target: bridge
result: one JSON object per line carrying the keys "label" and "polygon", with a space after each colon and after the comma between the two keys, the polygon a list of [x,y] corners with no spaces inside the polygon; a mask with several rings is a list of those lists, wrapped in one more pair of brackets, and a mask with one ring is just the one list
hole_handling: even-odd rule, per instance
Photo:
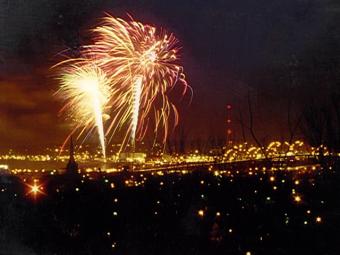
{"label": "bridge", "polygon": [[340,159],[336,156],[326,156],[321,158],[315,155],[295,155],[293,156],[285,156],[268,158],[256,159],[252,159],[233,161],[215,161],[201,162],[185,163],[171,164],[152,167],[142,168],[137,167],[132,171],[141,172],[173,171],[177,170],[196,171],[209,170],[209,168],[216,170],[237,170],[253,168],[261,168],[265,167],[266,169],[273,168],[284,168],[302,166],[309,166],[318,164],[323,163],[329,162],[333,162]]}

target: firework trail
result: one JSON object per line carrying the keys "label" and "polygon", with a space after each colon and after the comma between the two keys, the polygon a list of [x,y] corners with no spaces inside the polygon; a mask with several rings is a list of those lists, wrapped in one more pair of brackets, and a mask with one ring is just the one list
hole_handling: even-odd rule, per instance
{"label": "firework trail", "polygon": [[93,44],[84,47],[83,54],[86,58],[90,59],[106,73],[109,80],[112,91],[110,103],[112,120],[105,134],[111,134],[111,139],[115,133],[121,130],[126,130],[123,146],[130,142],[134,148],[136,140],[140,140],[144,137],[149,126],[151,125],[157,138],[159,129],[163,134],[163,143],[165,143],[169,130],[170,115],[173,114],[174,126],[178,124],[178,112],[174,104],[169,101],[168,93],[179,81],[183,86],[183,96],[189,87],[185,80],[182,67],[177,64],[178,41],[172,34],[168,35],[162,30],[156,31],[155,27],[136,22],[131,17],[129,21],[108,16],[103,19],[101,24],[93,30],[94,38]]}
{"label": "firework trail", "polygon": [[133,86],[133,98],[132,117],[132,130],[131,135],[132,145],[134,149],[135,147],[135,139],[137,128],[139,113],[140,105],[141,89],[143,76],[139,76],[137,77],[136,78]]}
{"label": "firework trail", "polygon": [[67,111],[69,117],[77,123],[72,134],[75,130],[82,129],[78,137],[88,130],[88,134],[96,128],[98,133],[98,134],[104,160],[106,156],[105,149],[105,139],[103,123],[103,117],[105,117],[106,107],[110,97],[111,89],[105,74],[102,70],[94,65],[79,61],[77,64],[71,64],[64,68],[62,68],[62,71],[59,77],[60,81],[60,87],[56,94],[60,96],[60,98],[66,102],[61,112]]}

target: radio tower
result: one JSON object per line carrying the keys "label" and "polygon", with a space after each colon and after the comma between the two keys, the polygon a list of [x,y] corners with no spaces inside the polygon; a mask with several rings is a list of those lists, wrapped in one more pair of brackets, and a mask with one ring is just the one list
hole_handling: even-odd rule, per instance
{"label": "radio tower", "polygon": [[232,106],[231,104],[227,104],[227,120],[226,127],[227,125],[226,136],[226,145],[227,147],[231,147],[233,142],[232,137],[233,139],[232,122]]}

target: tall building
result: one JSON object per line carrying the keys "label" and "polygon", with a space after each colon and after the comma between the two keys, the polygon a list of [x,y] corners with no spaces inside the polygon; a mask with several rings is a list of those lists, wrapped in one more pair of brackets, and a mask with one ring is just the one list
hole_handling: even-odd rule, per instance
{"label": "tall building", "polygon": [[70,155],[69,160],[67,164],[65,174],[70,175],[74,175],[78,174],[78,165],[76,161],[75,162],[74,153],[74,148],[73,139],[71,135],[70,142],[70,150],[69,148]]}

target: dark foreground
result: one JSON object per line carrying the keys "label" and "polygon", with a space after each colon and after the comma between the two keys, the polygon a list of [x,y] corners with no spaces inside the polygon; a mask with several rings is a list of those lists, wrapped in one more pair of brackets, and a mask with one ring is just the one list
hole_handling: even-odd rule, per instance
{"label": "dark foreground", "polygon": [[103,176],[95,180],[83,179],[71,179],[64,176],[50,177],[40,181],[45,185],[44,194],[28,193],[28,188],[23,182],[11,177],[2,182],[0,189],[0,254],[143,254],[147,255],[178,254],[276,254],[340,254],[340,181],[339,166],[332,169],[285,172],[250,173],[235,174],[207,172],[197,172],[188,174],[176,173],[162,175],[134,174],[133,180],[129,174],[108,177]]}

